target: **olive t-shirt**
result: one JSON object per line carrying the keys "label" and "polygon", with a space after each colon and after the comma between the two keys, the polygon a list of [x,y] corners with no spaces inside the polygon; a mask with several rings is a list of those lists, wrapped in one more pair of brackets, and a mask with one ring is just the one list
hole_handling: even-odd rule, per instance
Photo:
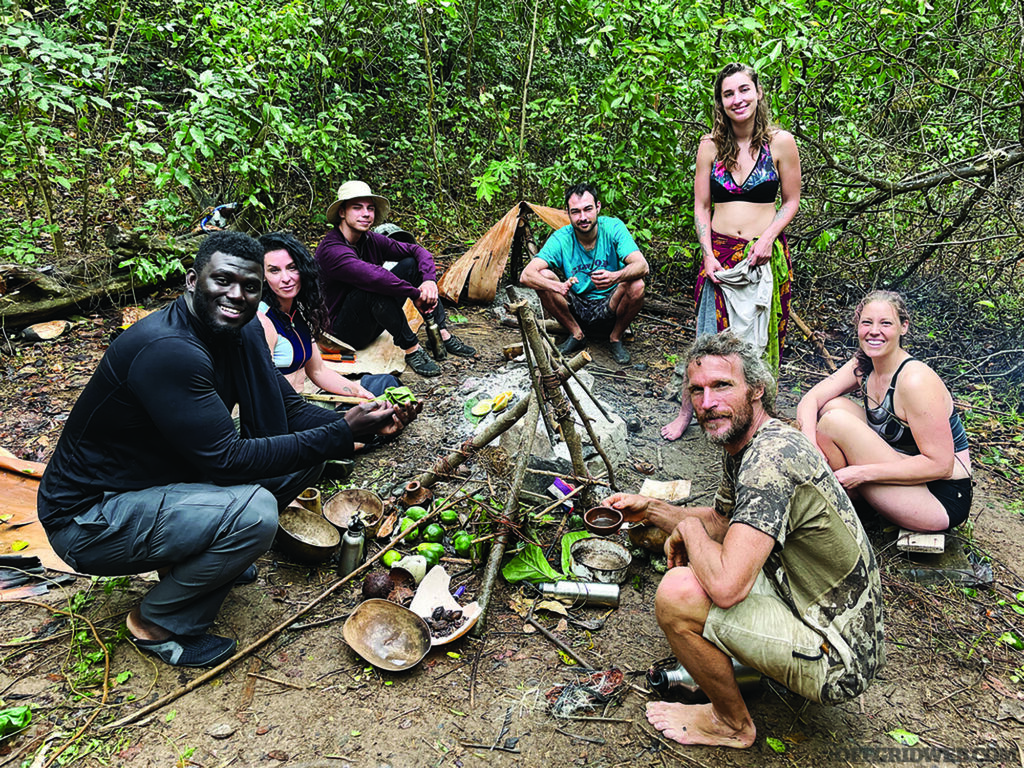
{"label": "olive t-shirt", "polygon": [[734,523],[744,523],[772,537],[777,543],[763,567],[763,573],[797,617],[821,636],[831,664],[820,698],[822,703],[833,704],[848,700],[862,692],[885,662],[880,579],[871,546],[849,499],[822,456],[802,433],[773,419],[765,423],[741,452],[734,456],[725,454],[722,482],[715,499],[715,509]]}

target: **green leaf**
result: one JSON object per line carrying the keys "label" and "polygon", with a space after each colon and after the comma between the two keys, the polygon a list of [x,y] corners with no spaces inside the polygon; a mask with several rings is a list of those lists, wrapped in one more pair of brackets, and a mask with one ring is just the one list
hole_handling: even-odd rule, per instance
{"label": "green leaf", "polygon": [[3,737],[10,733],[26,728],[31,723],[31,709],[27,706],[19,706],[0,710],[0,737]]}
{"label": "green leaf", "polygon": [[1017,650],[1024,650],[1024,643],[1018,635],[1011,631],[1006,631],[999,638],[999,642],[1003,643]]}
{"label": "green leaf", "polygon": [[571,555],[570,550],[572,545],[579,540],[591,537],[591,534],[585,530],[580,531],[573,531],[565,534],[562,539],[561,544],[561,566],[564,574],[570,575],[572,573],[571,568]]}
{"label": "green leaf", "polygon": [[519,554],[507,563],[502,569],[502,576],[510,583],[515,583],[521,581],[527,581],[534,583],[558,580],[565,577],[561,574],[555,571],[546,560],[542,549],[536,544],[528,543]]}
{"label": "green leaf", "polygon": [[781,754],[786,751],[786,745],[782,740],[774,737],[767,737],[766,740],[767,745],[775,752]]}
{"label": "green leaf", "polygon": [[906,746],[913,747],[919,743],[919,736],[901,728],[897,728],[888,732],[889,736],[899,743]]}

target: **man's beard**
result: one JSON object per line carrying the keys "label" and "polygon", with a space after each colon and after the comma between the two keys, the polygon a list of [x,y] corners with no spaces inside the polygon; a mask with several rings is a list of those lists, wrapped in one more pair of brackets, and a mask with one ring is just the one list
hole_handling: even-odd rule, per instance
{"label": "man's beard", "polygon": [[216,304],[209,301],[205,293],[197,289],[192,293],[192,309],[196,316],[211,333],[215,339],[228,341],[240,338],[243,325],[236,327],[215,322],[216,312]]}
{"label": "man's beard", "polygon": [[745,434],[753,421],[753,391],[748,387],[747,397],[742,405],[732,413],[730,426],[725,432],[718,434],[709,434],[705,428],[706,420],[717,415],[716,411],[707,412],[698,415],[698,421],[704,432],[705,436],[712,444],[723,447],[733,443]]}

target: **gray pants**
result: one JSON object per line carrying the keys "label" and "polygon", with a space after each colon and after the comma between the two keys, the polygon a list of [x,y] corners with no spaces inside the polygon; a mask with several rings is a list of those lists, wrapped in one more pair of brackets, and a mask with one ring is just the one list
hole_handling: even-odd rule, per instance
{"label": "gray pants", "polygon": [[319,477],[322,464],[312,469],[254,484],[222,487],[208,484],[175,484],[116,494],[112,493],[61,529],[48,534],[53,551],[78,571],[99,576],[119,576],[167,568],[171,569],[146,595],[141,604],[142,618],[176,634],[191,635],[204,633],[213,623],[222,604],[237,577],[270,547],[276,534],[278,511]]}

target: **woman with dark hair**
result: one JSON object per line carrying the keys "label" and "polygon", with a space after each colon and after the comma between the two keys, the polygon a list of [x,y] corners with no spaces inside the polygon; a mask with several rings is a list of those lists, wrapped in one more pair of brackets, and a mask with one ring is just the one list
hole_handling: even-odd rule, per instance
{"label": "woman with dark hair", "polygon": [[304,244],[291,233],[277,232],[261,236],[259,240],[264,249],[264,278],[263,297],[258,314],[275,364],[299,393],[303,391],[307,376],[318,388],[330,393],[371,399],[389,386],[398,386],[398,380],[391,375],[364,377],[364,384],[370,384],[370,389],[350,381],[325,365],[315,339],[327,324],[327,313],[323,302],[317,264]]}
{"label": "woman with dark hair", "polygon": [[[745,64],[733,63],[726,65],[717,76],[714,87],[714,111],[712,132],[702,138],[697,154],[694,187],[694,222],[702,253],[702,266],[696,283],[697,335],[713,334],[731,326],[737,331],[739,318],[731,318],[719,273],[737,266],[745,257],[752,268],[767,264],[773,276],[771,307],[767,322],[764,358],[774,376],[778,373],[780,355],[788,325],[791,271],[791,258],[783,230],[796,215],[800,199],[801,175],[799,155],[792,134],[771,124],[767,100],[755,71]],[[678,417],[661,429],[666,440],[678,440],[689,425],[693,408],[684,394]],[[776,209],[776,199],[781,189],[781,205]]]}
{"label": "woman with dark hair", "polygon": [[[904,528],[916,531],[945,531],[962,523],[968,518],[972,497],[971,465],[966,432],[946,385],[928,365],[912,357],[902,346],[909,327],[909,315],[901,295],[890,291],[873,291],[860,302],[854,316],[859,346],[856,355],[837,371],[810,389],[801,400],[796,413],[804,434],[820,448],[844,488],[863,497],[879,514]],[[860,390],[864,402],[862,407],[842,395]]]}

